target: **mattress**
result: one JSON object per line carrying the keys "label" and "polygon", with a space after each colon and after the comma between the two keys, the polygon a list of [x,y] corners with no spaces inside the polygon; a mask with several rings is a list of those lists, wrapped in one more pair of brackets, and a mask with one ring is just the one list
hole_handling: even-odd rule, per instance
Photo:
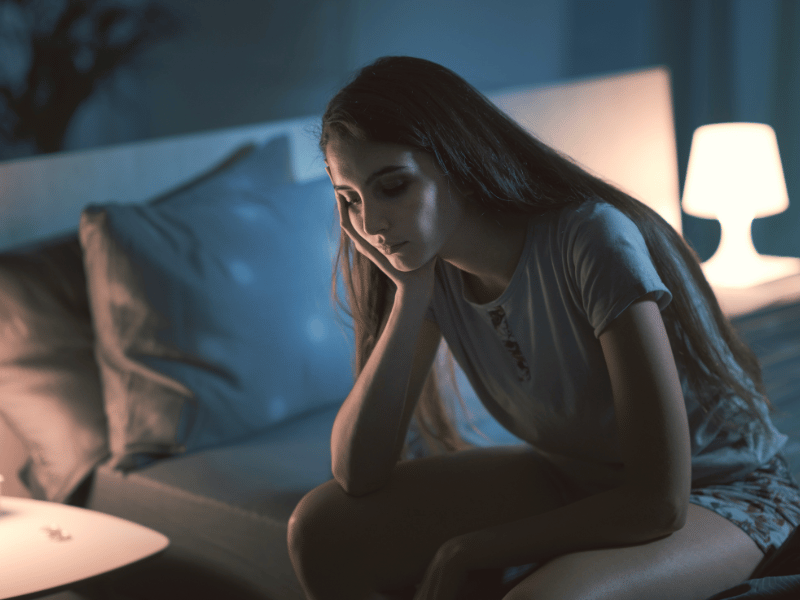
{"label": "mattress", "polygon": [[268,598],[272,600],[302,600],[304,596],[289,561],[286,541],[288,517],[304,494],[332,478],[329,440],[338,405],[333,405],[287,422],[265,434],[239,444],[163,460],[129,474],[102,468],[97,470],[86,507],[132,520],[162,532],[170,538],[170,547],[161,555],[115,575],[113,585],[129,596],[139,598]]}

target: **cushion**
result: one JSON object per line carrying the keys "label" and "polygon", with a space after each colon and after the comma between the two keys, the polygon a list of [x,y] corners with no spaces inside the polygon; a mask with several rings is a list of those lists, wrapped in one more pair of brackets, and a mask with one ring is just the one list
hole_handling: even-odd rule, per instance
{"label": "cushion", "polygon": [[81,218],[80,231],[94,323],[114,467],[124,470],[139,467],[158,457],[203,449],[245,439],[306,411],[342,400],[353,384],[348,339],[336,325],[330,292],[335,206],[327,177],[299,185],[279,176],[289,162],[286,139],[261,147],[222,173],[152,204],[107,204],[87,207]]}
{"label": "cushion", "polygon": [[20,476],[35,499],[65,502],[85,477],[109,455],[105,417],[98,371],[94,356],[94,341],[80,247],[76,235],[66,238],[50,240],[29,248],[0,254],[0,397],[0,414],[24,443],[31,456]]}

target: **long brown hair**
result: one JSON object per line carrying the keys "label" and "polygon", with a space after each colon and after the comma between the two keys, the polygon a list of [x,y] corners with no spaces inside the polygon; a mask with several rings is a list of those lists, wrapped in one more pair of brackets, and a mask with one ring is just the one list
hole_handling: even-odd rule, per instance
{"label": "long brown hair", "polygon": [[[382,57],[363,69],[328,102],[319,136],[319,146],[323,154],[331,138],[402,144],[431,154],[441,170],[459,190],[476,192],[473,196],[491,216],[493,211],[536,214],[599,197],[627,215],[640,229],[659,276],[674,296],[662,314],[676,362],[707,412],[735,396],[744,400],[743,413],[764,423],[758,407],[761,402],[772,408],[765,394],[758,359],[748,346],[742,342],[722,311],[700,267],[697,254],[661,216],[646,205],[580,167],[574,161],[538,140],[455,73],[433,62],[413,57]],[[387,308],[391,281],[368,259],[355,250],[346,234],[342,231],[332,279],[332,292],[337,303],[352,318],[355,336],[355,375],[361,372],[377,340],[378,331]],[[432,369],[414,413],[415,427],[433,453],[450,452],[469,446],[453,423],[452,409],[443,405],[440,384],[448,378],[440,362]],[[337,272],[342,274],[349,310],[342,303],[337,292]],[[449,354],[449,379],[455,384],[452,358]],[[723,345],[713,341],[715,334],[725,340]],[[698,304],[692,299],[699,294],[702,299]],[[403,456],[411,455],[407,446]]]}

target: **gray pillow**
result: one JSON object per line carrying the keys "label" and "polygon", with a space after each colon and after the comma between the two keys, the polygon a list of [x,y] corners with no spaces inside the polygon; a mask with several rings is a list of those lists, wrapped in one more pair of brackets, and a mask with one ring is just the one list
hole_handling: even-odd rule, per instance
{"label": "gray pillow", "polygon": [[348,340],[336,326],[329,294],[332,258],[330,233],[333,229],[335,207],[327,178],[299,185],[275,174],[289,162],[286,140],[258,149],[224,173],[154,204],[90,206],[83,213],[80,226],[93,317],[98,337],[97,356],[101,370],[114,466],[122,470],[139,467],[158,457],[240,441],[310,410],[341,401],[352,385]]}
{"label": "gray pillow", "polygon": [[31,456],[20,475],[34,498],[60,502],[66,501],[85,477],[109,455],[105,415],[97,365],[94,356],[94,341],[81,253],[77,237],[73,234],[70,238],[48,241],[29,249],[0,253],[0,401],[0,414],[24,443]]}

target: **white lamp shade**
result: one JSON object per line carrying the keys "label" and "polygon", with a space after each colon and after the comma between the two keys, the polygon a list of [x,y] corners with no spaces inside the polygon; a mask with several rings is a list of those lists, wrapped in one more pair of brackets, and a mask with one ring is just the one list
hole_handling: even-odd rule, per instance
{"label": "white lamp shade", "polygon": [[693,136],[681,208],[688,214],[703,218],[718,219],[720,215],[734,213],[756,218],[777,214],[787,209],[789,202],[775,132],[769,125],[754,123],[724,123],[698,127]]}

